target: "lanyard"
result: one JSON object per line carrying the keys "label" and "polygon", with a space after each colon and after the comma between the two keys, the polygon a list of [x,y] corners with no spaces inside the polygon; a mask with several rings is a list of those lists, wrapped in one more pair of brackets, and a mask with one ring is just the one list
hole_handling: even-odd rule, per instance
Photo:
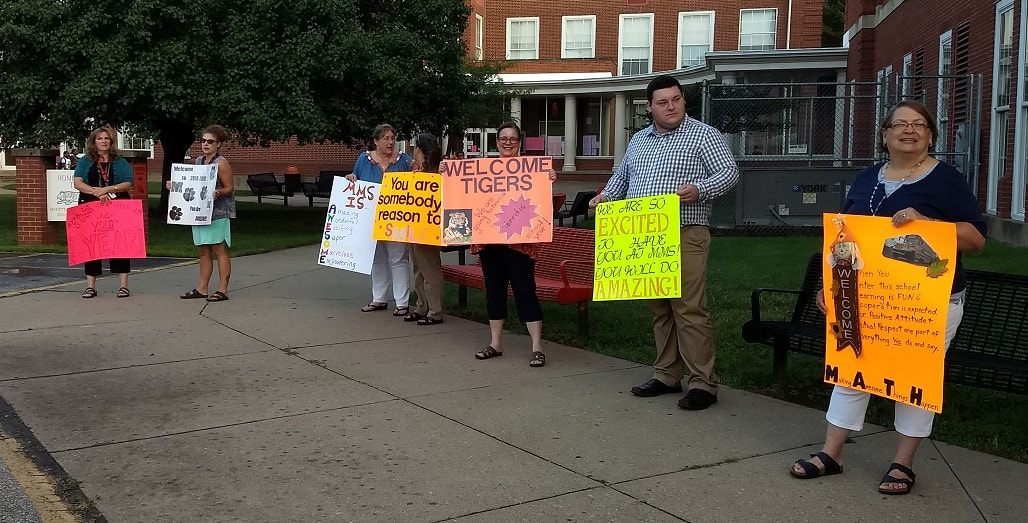
{"label": "lanyard", "polygon": [[98,161],[96,164],[102,180],[102,185],[104,186],[108,185],[109,176],[110,168],[110,163],[109,161],[106,169],[105,169],[102,162]]}

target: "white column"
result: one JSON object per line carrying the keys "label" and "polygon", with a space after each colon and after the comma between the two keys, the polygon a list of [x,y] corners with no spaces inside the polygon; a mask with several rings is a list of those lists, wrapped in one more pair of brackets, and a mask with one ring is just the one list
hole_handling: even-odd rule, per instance
{"label": "white column", "polygon": [[521,97],[513,97],[511,100],[511,119],[519,125],[519,127],[522,127],[521,116],[522,109],[521,108]]}
{"label": "white column", "polygon": [[562,171],[568,172],[576,170],[577,135],[577,101],[575,95],[567,95],[565,98],[564,162]]}
{"label": "white column", "polygon": [[623,160],[626,151],[627,135],[627,110],[626,95],[622,92],[618,92],[615,96],[613,111],[614,111],[614,131],[613,171],[617,170]]}

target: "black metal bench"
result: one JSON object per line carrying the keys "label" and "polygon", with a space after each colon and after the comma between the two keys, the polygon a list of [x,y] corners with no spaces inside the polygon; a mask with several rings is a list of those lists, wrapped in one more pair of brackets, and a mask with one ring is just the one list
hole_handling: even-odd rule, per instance
{"label": "black metal bench", "polygon": [[320,171],[319,176],[316,180],[306,181],[301,181],[301,188],[303,193],[309,200],[309,206],[313,208],[314,202],[314,198],[322,198],[329,199],[331,195],[332,186],[336,177],[343,177],[351,173],[348,171]]}
{"label": "black metal bench", "polygon": [[284,205],[288,205],[288,198],[291,194],[287,193],[284,189],[284,182],[278,180],[276,176],[272,173],[256,173],[247,176],[247,184],[251,192],[256,195],[259,203],[261,203],[263,197],[282,197]]}
{"label": "black metal bench", "polygon": [[[1028,276],[973,270],[966,270],[968,279],[964,315],[946,356],[945,382],[1028,395],[1028,281]],[[822,255],[818,253],[810,257],[800,289],[792,290],[757,288],[751,295],[751,319],[742,326],[742,336],[747,342],[767,344],[774,349],[773,358],[774,378],[777,385],[784,387],[786,380],[787,353],[791,351],[823,357],[825,350],[825,317],[816,307],[816,293],[822,286]],[[769,321],[761,317],[760,296],[767,293],[796,295],[791,319],[787,321]]]}
{"label": "black metal bench", "polygon": [[559,221],[559,225],[563,227],[563,219],[572,218],[572,227],[577,227],[577,216],[587,217],[589,208],[587,203],[598,194],[594,191],[582,191],[577,193],[575,199],[571,202],[566,202],[561,210],[554,214],[554,219]]}

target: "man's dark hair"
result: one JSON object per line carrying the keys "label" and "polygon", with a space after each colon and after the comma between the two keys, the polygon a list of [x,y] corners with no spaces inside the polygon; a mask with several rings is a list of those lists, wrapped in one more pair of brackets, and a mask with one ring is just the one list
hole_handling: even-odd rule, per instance
{"label": "man's dark hair", "polygon": [[684,92],[679,81],[670,75],[660,75],[653,79],[648,85],[646,90],[648,103],[653,101],[653,93],[657,90],[665,89],[671,87],[677,87],[681,91],[684,97]]}

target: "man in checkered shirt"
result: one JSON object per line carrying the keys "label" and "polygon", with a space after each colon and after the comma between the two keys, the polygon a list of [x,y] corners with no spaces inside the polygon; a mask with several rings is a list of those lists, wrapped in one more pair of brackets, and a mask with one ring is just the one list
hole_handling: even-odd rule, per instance
{"label": "man in checkered shirt", "polygon": [[681,266],[682,298],[648,300],[647,304],[652,316],[657,351],[653,379],[630,390],[636,396],[650,397],[683,390],[682,382],[687,383],[688,393],[677,403],[681,408],[692,410],[705,409],[717,401],[718,379],[714,369],[715,355],[713,328],[706,302],[706,268],[710,242],[709,221],[712,200],[728,192],[738,181],[738,168],[733,156],[719,131],[687,116],[682,88],[675,78],[664,74],[651,81],[647,88],[647,111],[652,114],[653,124],[635,134],[630,141],[624,159],[601,193],[589,202],[591,207],[612,200],[676,193],[681,199]]}

